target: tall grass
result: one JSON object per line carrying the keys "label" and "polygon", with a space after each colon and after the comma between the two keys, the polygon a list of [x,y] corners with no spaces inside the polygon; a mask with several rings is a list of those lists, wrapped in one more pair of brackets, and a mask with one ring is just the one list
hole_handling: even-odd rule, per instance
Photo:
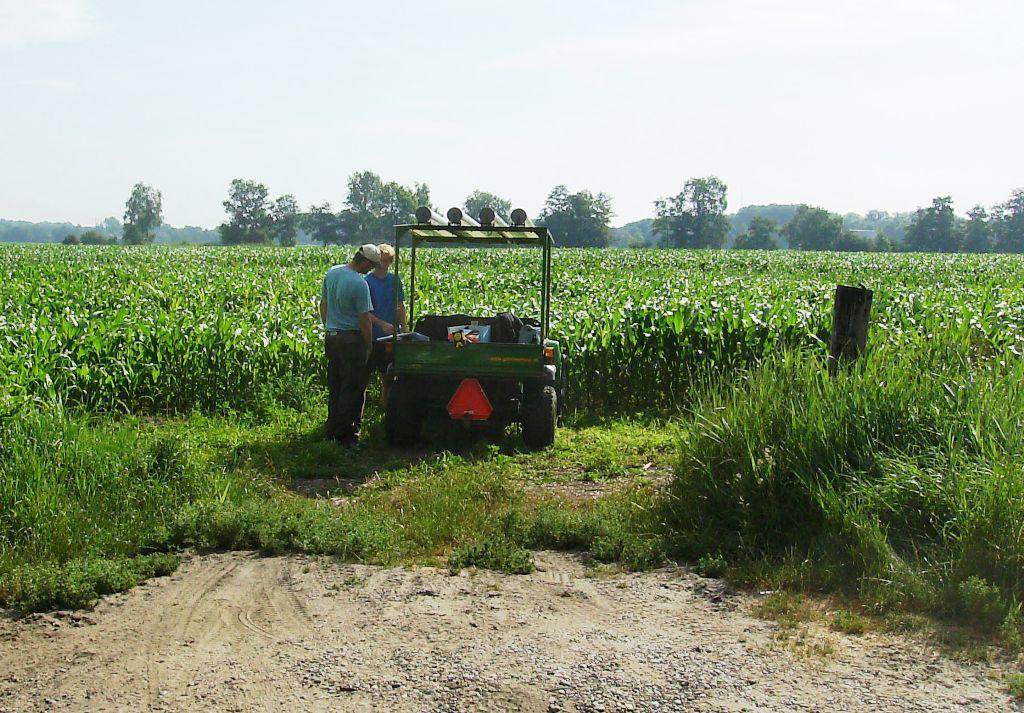
{"label": "tall grass", "polygon": [[75,557],[97,553],[112,556],[136,554],[149,535],[171,520],[180,507],[193,500],[226,497],[230,485],[215,472],[201,471],[188,444],[175,436],[139,432],[133,429],[91,423],[86,416],[66,414],[59,405],[51,405],[45,410],[25,407],[0,418],[0,567],[9,562],[65,561]]}
{"label": "tall grass", "polygon": [[746,372],[738,383],[724,383],[703,397],[680,443],[680,455],[666,516],[676,551],[691,557],[717,551],[733,561],[773,562],[805,586],[846,589],[880,606],[902,606],[948,612],[971,607],[972,592],[983,591],[1006,612],[1024,594],[1024,364],[1016,358],[972,357],[968,351],[938,343],[911,350],[882,350],[832,379],[819,359],[789,353]]}

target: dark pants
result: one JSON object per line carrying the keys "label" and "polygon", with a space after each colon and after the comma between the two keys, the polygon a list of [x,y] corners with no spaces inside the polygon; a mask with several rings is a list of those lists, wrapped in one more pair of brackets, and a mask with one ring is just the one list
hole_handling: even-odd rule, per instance
{"label": "dark pants", "polygon": [[325,432],[326,437],[341,441],[354,441],[359,437],[367,383],[366,348],[360,332],[329,333],[325,337],[329,396],[328,401],[328,416]]}

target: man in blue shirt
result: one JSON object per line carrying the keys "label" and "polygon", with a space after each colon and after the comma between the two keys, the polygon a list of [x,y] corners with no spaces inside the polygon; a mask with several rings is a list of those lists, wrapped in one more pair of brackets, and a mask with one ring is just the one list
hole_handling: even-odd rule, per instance
{"label": "man in blue shirt", "polygon": [[378,246],[380,254],[380,264],[371,272],[365,275],[365,279],[369,288],[373,307],[370,317],[373,324],[373,337],[374,341],[368,365],[370,374],[378,370],[382,375],[381,395],[383,403],[386,404],[390,382],[386,375],[390,355],[384,344],[376,341],[379,337],[408,331],[404,288],[399,277],[388,271],[395,258],[394,248],[386,243]]}
{"label": "man in blue shirt", "polygon": [[362,276],[380,264],[380,253],[376,245],[367,244],[360,247],[349,263],[330,267],[323,281],[320,304],[320,316],[325,329],[325,351],[327,359],[329,398],[325,437],[346,445],[354,445],[359,439],[367,381],[366,365],[372,344],[371,302],[369,289]]}

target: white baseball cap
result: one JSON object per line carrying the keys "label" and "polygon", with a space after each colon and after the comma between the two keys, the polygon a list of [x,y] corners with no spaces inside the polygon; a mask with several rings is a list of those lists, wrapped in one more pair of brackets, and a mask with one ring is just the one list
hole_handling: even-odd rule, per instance
{"label": "white baseball cap", "polygon": [[375,265],[381,265],[381,254],[379,248],[374,244],[363,244],[356,253],[368,261]]}

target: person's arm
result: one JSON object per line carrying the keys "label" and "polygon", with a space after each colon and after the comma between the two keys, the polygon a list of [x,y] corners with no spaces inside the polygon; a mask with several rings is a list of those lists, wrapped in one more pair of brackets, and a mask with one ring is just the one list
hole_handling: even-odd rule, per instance
{"label": "person's arm", "polygon": [[366,348],[366,359],[369,360],[372,347],[372,311],[373,307],[368,285],[363,280],[361,293],[357,297],[357,303],[355,311],[358,313],[359,328]]}
{"label": "person's arm", "polygon": [[387,334],[392,334],[396,331],[394,325],[378,317],[371,311],[369,315],[372,325],[375,325],[379,327]]}
{"label": "person's arm", "polygon": [[328,286],[327,277],[326,274],[322,283],[320,300],[319,305],[319,312],[322,325],[326,327],[328,308],[327,295],[328,297]]}
{"label": "person's arm", "polygon": [[367,361],[369,357],[372,348],[372,324],[371,317],[369,312],[359,314],[359,325],[366,349]]}

